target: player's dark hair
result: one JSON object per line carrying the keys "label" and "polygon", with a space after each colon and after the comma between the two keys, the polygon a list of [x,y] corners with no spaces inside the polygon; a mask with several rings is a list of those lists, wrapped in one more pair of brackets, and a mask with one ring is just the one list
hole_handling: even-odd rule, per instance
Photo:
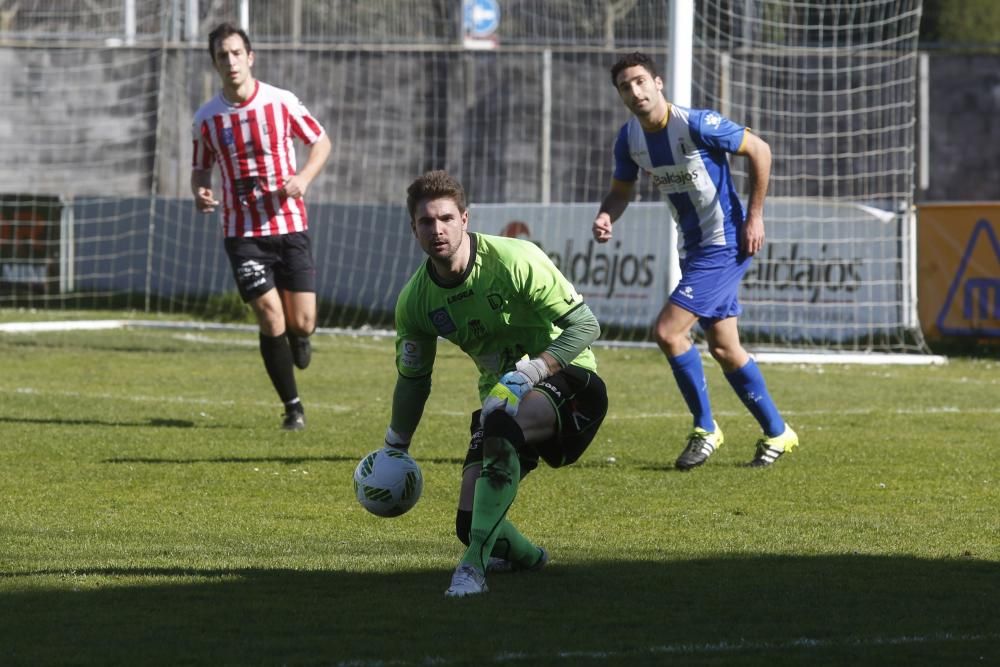
{"label": "player's dark hair", "polygon": [[640,66],[646,69],[653,78],[660,77],[656,66],[652,58],[645,54],[640,52],[632,52],[621,57],[611,68],[611,80],[613,87],[617,88],[617,77],[619,73],[625,69],[636,66]]}
{"label": "player's dark hair", "polygon": [[461,184],[453,177],[444,170],[436,170],[427,172],[415,180],[407,189],[407,207],[411,220],[413,220],[417,205],[423,200],[428,199],[449,198],[453,200],[461,213],[465,212],[467,208],[466,194]]}
{"label": "player's dark hair", "polygon": [[252,49],[250,39],[245,31],[231,23],[225,22],[217,26],[209,33],[208,40],[208,48],[213,64],[215,61],[215,44],[233,35],[239,35],[243,41],[247,53],[249,54]]}

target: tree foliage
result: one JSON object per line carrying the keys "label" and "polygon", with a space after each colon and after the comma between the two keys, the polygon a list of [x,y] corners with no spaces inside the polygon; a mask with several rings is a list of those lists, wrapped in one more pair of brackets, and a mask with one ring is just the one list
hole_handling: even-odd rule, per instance
{"label": "tree foliage", "polygon": [[936,44],[952,46],[981,46],[990,45],[995,48],[1000,47],[1000,3],[995,0],[924,0],[920,40],[925,44]]}

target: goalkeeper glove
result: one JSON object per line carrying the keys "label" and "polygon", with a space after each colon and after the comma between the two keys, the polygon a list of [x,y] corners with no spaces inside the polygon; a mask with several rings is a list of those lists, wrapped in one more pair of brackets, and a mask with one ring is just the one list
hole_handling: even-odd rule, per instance
{"label": "goalkeeper glove", "polygon": [[384,443],[384,447],[407,451],[410,444],[410,440],[405,440],[402,436],[393,430],[391,426],[387,428]]}
{"label": "goalkeeper glove", "polygon": [[497,410],[503,410],[512,416],[516,415],[518,410],[520,400],[523,394],[519,395],[515,390],[509,387],[503,382],[501,377],[501,381],[494,385],[484,401],[481,413],[480,420],[481,425],[485,425],[485,421],[488,415]]}
{"label": "goalkeeper glove", "polygon": [[536,383],[549,376],[548,366],[542,358],[518,361],[514,370],[504,374],[499,381],[490,391],[484,402],[481,417],[481,423],[485,424],[485,418],[495,410],[502,409],[512,416],[517,414],[519,404],[524,395],[529,392]]}

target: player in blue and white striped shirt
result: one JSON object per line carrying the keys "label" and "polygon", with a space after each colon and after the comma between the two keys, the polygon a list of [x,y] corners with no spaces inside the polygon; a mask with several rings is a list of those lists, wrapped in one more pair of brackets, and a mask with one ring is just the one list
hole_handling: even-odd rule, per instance
{"label": "player in blue and white striped shirt", "polygon": [[[634,52],[621,58],[611,69],[612,83],[633,116],[620,130],[614,146],[615,167],[611,187],[592,226],[595,240],[605,244],[612,236],[612,223],[620,217],[630,202],[640,170],[650,177],[663,195],[678,226],[681,278],[655,322],[654,337],[668,360],[681,393],[693,416],[694,425],[675,467],[685,471],[702,464],[724,441],[723,434],[713,417],[700,355],[690,340],[690,331],[697,320],[707,337],[709,351],[722,368],[725,376],[764,431],[750,466],[765,467],[798,444],[797,434],[785,423],[770,396],[760,370],[740,343],[737,320],[742,310],[738,300],[739,284],[753,257],[764,245],[763,204],[769,182],[771,154],[768,144],[739,125],[710,110],[680,108],[663,98],[663,81],[650,57]],[[750,193],[746,212],[736,192],[728,162],[730,152],[749,158]]]}

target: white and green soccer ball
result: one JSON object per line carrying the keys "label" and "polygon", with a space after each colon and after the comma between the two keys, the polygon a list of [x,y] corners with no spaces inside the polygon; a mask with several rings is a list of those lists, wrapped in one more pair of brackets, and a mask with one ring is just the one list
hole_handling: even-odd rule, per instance
{"label": "white and green soccer ball", "polygon": [[420,498],[423,483],[421,470],[415,460],[406,453],[400,450],[384,447],[368,454],[360,461],[355,470],[353,480],[356,496],[360,504],[371,513],[381,517],[395,517],[403,514],[412,508]]}

